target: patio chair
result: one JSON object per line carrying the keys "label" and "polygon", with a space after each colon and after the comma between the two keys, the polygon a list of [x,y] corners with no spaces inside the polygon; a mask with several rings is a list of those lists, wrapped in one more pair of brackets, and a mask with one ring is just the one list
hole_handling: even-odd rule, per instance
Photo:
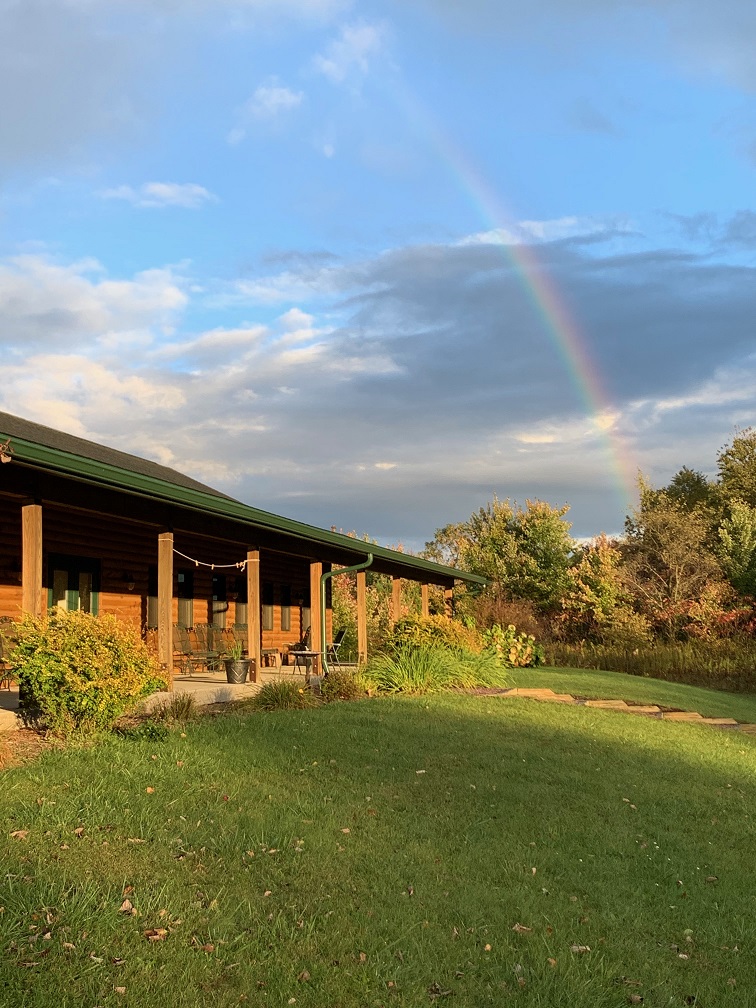
{"label": "patio chair", "polygon": [[196,655],[203,658],[208,671],[214,671],[218,669],[221,651],[217,645],[221,630],[209,624],[196,624],[194,628],[188,631],[191,640],[193,636],[196,640]]}
{"label": "patio chair", "polygon": [[327,644],[326,654],[327,660],[339,668],[341,668],[341,664],[339,656],[339,652],[344,640],[346,632],[343,628],[336,633],[333,641]]}

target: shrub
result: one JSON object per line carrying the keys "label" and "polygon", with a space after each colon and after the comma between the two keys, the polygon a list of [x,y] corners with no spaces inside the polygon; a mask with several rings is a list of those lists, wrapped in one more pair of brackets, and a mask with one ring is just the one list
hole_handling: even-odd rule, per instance
{"label": "shrub", "polygon": [[64,734],[75,732],[87,733],[111,727],[119,716],[136,706],[141,698],[163,687],[157,663],[135,628],[110,615],[95,617],[85,612],[52,610],[40,618],[26,614],[17,625],[17,642],[10,658],[12,672],[19,685],[19,712],[24,723]]}
{"label": "shrub", "polygon": [[543,664],[544,660],[544,651],[541,645],[537,644],[532,634],[519,633],[514,625],[510,624],[506,628],[496,624],[490,629],[483,632],[483,636],[487,645],[504,665],[510,667],[528,667]]}
{"label": "shrub", "polygon": [[483,641],[478,631],[443,615],[424,616],[409,616],[396,621],[386,641],[386,647],[391,648],[441,646],[449,648],[460,648],[474,652],[480,652],[483,648]]}
{"label": "shrub", "polygon": [[296,682],[280,679],[274,679],[264,684],[259,691],[248,703],[253,709],[268,711],[312,708],[318,705],[318,700],[307,686],[299,687]]}
{"label": "shrub", "polygon": [[366,694],[364,689],[351,672],[343,669],[332,669],[320,682],[320,696],[324,702],[343,701],[351,701],[361,698]]}

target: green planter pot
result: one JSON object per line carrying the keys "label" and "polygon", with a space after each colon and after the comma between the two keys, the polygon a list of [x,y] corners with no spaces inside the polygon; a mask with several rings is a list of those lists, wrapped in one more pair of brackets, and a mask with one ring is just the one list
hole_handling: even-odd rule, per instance
{"label": "green planter pot", "polygon": [[224,662],[226,673],[228,683],[237,684],[243,683],[247,680],[250,664],[250,659],[225,659]]}

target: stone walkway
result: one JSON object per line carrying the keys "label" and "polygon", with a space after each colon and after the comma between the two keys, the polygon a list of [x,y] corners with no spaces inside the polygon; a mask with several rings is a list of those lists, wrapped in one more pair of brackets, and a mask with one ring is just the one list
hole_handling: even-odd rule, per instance
{"label": "stone walkway", "polygon": [[698,713],[665,709],[652,705],[633,705],[621,700],[599,699],[587,699],[566,694],[557,694],[552,689],[524,688],[514,688],[502,691],[500,695],[521,697],[553,702],[557,702],[618,711],[664,720],[707,725],[741,732],[751,735],[756,735],[756,724],[742,724],[731,718],[707,718]]}

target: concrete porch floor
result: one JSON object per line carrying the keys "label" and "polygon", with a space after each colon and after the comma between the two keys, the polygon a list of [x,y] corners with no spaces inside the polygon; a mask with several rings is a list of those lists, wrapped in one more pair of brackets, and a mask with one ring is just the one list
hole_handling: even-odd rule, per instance
{"label": "concrete porch floor", "polygon": [[[179,693],[189,693],[193,695],[197,704],[201,706],[217,703],[227,703],[253,696],[265,682],[280,678],[305,683],[304,670],[298,670],[297,675],[293,674],[293,666],[285,666],[281,668],[266,668],[261,670],[257,682],[249,682],[242,684],[229,684],[226,680],[224,672],[213,673],[209,672],[197,673],[191,676],[181,675],[174,677],[174,693],[164,691],[153,694],[144,701],[145,710],[149,710]],[[17,716],[18,702],[18,688],[7,690],[0,690],[0,732],[17,730],[23,726]]]}

